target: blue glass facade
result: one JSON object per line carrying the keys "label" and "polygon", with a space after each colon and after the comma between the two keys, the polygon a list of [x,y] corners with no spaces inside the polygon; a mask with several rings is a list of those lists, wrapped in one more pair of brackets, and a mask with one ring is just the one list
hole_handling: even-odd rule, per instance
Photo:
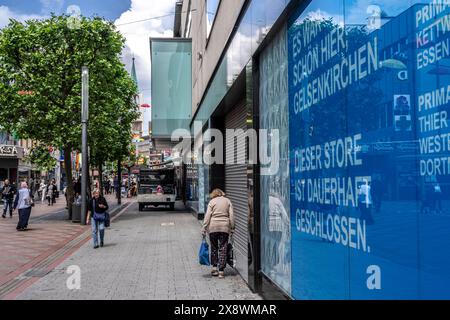
{"label": "blue glass facade", "polygon": [[305,8],[301,8],[289,18],[288,28],[291,216],[292,238],[292,296],[297,299],[409,299],[450,298],[450,275],[447,270],[450,260],[450,214],[449,143],[448,112],[450,100],[450,4],[443,2],[390,1],[383,6],[372,6],[365,1],[313,1]]}
{"label": "blue glass facade", "polygon": [[[261,250],[262,272],[273,281],[289,295],[291,291],[291,229],[289,209],[290,205],[289,160],[289,123],[288,119],[289,109],[288,84],[288,67],[287,36],[286,29],[284,28],[260,56],[260,86],[259,95],[260,109],[259,116],[260,120],[259,127],[263,130],[267,130],[267,134],[270,138],[273,130],[278,130],[280,140],[278,144],[281,157],[279,158],[278,169],[271,172],[270,165],[262,166],[260,181],[261,241]],[[270,150],[270,156],[277,150]],[[268,145],[272,145],[269,138]]]}
{"label": "blue glass facade", "polygon": [[[280,167],[278,173],[260,176],[261,272],[284,292],[296,299],[450,299],[450,275],[447,270],[450,260],[450,133],[448,126],[448,111],[450,104],[450,2],[431,0],[421,1],[312,0],[298,2],[299,6],[290,13],[286,23],[258,55],[259,81],[259,129],[280,129]],[[245,12],[195,117],[206,123],[242,71],[258,50],[280,15],[292,1],[251,1]]]}

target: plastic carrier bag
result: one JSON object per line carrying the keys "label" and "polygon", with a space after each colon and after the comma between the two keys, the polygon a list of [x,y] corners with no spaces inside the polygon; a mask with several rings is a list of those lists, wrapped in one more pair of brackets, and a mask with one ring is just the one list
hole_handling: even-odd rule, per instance
{"label": "plastic carrier bag", "polygon": [[203,238],[199,251],[199,261],[200,265],[210,266],[209,250],[209,246],[206,240],[206,238]]}

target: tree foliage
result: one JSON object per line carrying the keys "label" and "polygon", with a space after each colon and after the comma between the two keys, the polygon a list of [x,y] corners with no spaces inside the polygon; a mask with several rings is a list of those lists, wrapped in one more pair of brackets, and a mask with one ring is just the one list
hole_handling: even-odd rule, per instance
{"label": "tree foliage", "polygon": [[[131,124],[138,116],[137,105],[133,101],[138,89],[120,60],[125,41],[112,23],[96,17],[92,18],[82,17],[77,28],[71,28],[70,16],[54,16],[45,20],[32,20],[22,23],[11,19],[8,26],[0,31],[0,126],[10,132],[15,132],[22,138],[35,140],[46,146],[62,147],[65,151],[67,179],[71,179],[71,170],[70,151],[79,150],[81,145],[81,68],[86,65],[90,70],[89,95],[89,139],[92,163],[100,163],[108,160],[126,157],[131,139]],[[67,189],[71,192],[70,182]]]}
{"label": "tree foliage", "polygon": [[39,169],[44,171],[48,171],[56,167],[57,163],[57,160],[53,157],[49,151],[49,147],[46,146],[41,144],[33,147],[28,157],[28,160],[32,163],[36,165]]}

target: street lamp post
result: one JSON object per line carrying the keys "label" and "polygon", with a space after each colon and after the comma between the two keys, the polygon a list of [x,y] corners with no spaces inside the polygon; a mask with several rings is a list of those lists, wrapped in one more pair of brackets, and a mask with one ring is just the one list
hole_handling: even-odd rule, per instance
{"label": "street lamp post", "polygon": [[122,179],[122,165],[121,160],[118,160],[118,173],[117,171],[118,179],[118,190],[116,190],[117,195],[118,205],[121,205],[121,201]]}
{"label": "street lamp post", "polygon": [[89,71],[88,67],[84,66],[82,68],[82,134],[82,174],[81,193],[82,197],[81,218],[81,224],[86,226],[87,202],[87,187],[89,179],[88,178],[88,144],[87,137],[88,133],[89,105]]}

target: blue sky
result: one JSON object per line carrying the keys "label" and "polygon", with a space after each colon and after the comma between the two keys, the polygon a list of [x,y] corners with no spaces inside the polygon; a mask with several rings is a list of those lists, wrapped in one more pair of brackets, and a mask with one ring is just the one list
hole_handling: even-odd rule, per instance
{"label": "blue sky", "polygon": [[[0,28],[7,25],[10,18],[22,21],[29,19],[40,19],[48,17],[52,13],[58,14],[67,13],[69,6],[79,6],[82,15],[88,17],[96,15],[114,22],[126,39],[126,46],[123,51],[122,60],[127,70],[131,71],[132,57],[136,58],[137,77],[142,98],[140,102],[151,104],[151,70],[149,37],[173,37],[173,30],[174,16],[169,16],[174,13],[176,0],[0,0]],[[144,131],[148,131],[148,123],[151,117],[151,110],[142,108],[144,121]],[[148,20],[144,22],[134,22],[156,17],[167,16],[168,17]]]}
{"label": "blue sky", "polygon": [[87,16],[98,15],[109,20],[115,20],[119,18],[122,13],[130,8],[131,0],[67,0],[63,1],[59,0],[0,0],[0,6],[5,6],[15,13],[28,15],[43,14],[48,14],[52,12],[59,14],[64,13],[70,5],[75,5],[79,6],[83,15]]}

